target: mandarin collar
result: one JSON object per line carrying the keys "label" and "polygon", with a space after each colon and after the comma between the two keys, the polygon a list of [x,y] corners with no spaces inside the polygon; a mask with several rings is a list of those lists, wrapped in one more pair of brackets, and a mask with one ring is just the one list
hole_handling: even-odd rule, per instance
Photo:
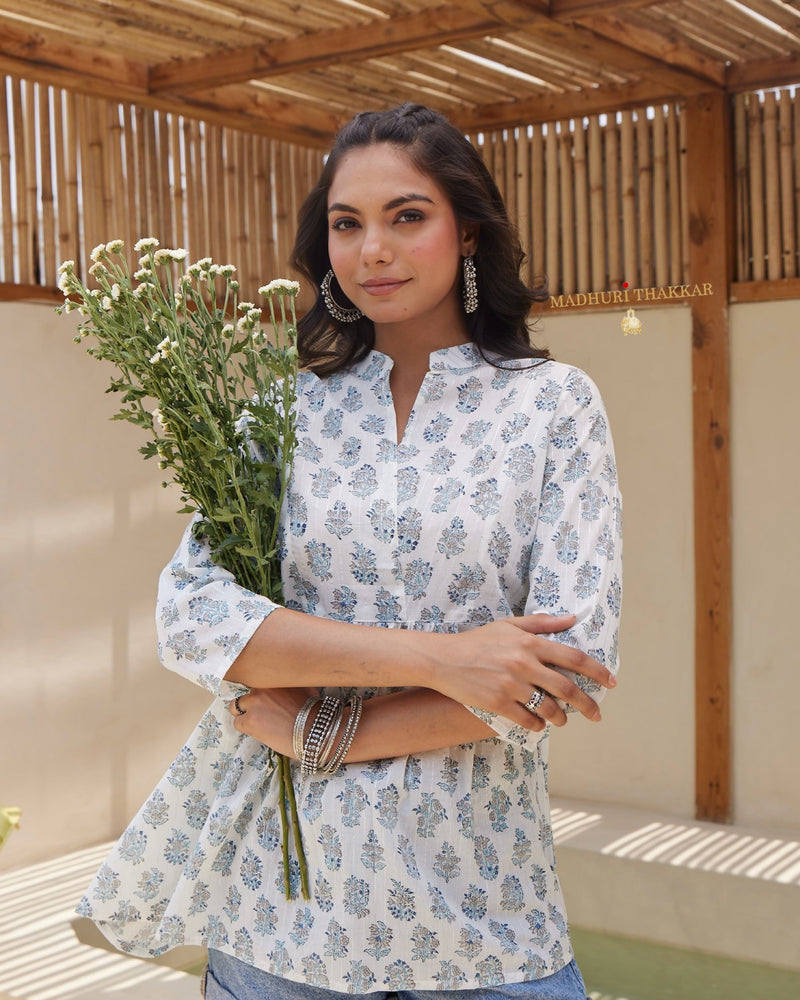
{"label": "mandarin collar", "polygon": [[[450,372],[459,374],[473,369],[485,363],[476,345],[471,342],[440,349],[429,354],[429,369],[433,372]],[[387,355],[373,348],[369,353],[356,367],[362,375],[381,372],[392,369],[393,360]]]}

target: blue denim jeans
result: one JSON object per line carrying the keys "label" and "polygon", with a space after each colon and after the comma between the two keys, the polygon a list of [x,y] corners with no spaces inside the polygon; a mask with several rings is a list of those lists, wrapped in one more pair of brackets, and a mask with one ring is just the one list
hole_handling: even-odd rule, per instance
{"label": "blue denim jeans", "polygon": [[[206,974],[204,995],[207,1000],[335,1000],[353,995],[307,985],[273,976],[221,952],[209,950],[209,968]],[[362,996],[362,1000],[586,1000],[585,986],[575,960],[556,973],[538,980],[484,988],[450,991],[407,990],[398,992],[374,992]]]}

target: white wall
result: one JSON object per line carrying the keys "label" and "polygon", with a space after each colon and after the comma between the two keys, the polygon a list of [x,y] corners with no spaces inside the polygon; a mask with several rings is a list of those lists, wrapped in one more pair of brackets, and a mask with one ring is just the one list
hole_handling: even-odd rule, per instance
{"label": "white wall", "polygon": [[58,317],[49,306],[2,304],[0,308],[5,354],[0,374],[0,424],[3,428],[0,491],[0,549],[4,567],[0,583],[0,687],[2,755],[0,802],[23,808],[22,828],[11,836],[0,857],[2,867],[26,863],[110,838],[121,830],[166,767],[210,699],[165,670],[156,662],[153,612],[157,575],[177,545],[182,526],[176,495],[162,489],[156,464],[143,462],[136,449],[144,438],[131,425],[107,420],[117,406],[104,392],[110,373],[72,342],[74,317]]}
{"label": "white wall", "polygon": [[[592,375],[604,395],[614,435],[624,501],[625,564],[620,685],[606,702],[603,725],[589,728],[576,718],[551,740],[551,787],[555,794],[653,808],[691,819],[694,806],[692,429],[691,424],[691,322],[688,306],[639,309],[643,333],[625,337],[620,330],[621,311],[549,313],[540,337],[559,359],[579,365]],[[800,366],[800,306],[796,301],[733,304],[730,308],[733,586],[732,699],[733,820],[740,824],[791,831],[800,831],[800,725],[800,653],[794,625],[800,594],[800,398],[796,384]]]}
{"label": "white wall", "polygon": [[800,644],[797,627],[800,601],[800,371],[800,301],[738,304],[731,309],[732,379],[733,554],[734,592],[733,662],[734,808],[737,819],[744,823],[800,828],[800,723]]}
{"label": "white wall", "polygon": [[688,818],[694,808],[694,706],[693,653],[694,631],[690,310],[686,306],[641,309],[642,334],[624,336],[620,324],[623,310],[584,312],[566,310],[547,314],[535,339],[547,345],[556,359],[582,367],[597,382],[609,413],[623,497],[624,576],[619,685],[603,704],[603,722],[595,727],[576,717],[551,736],[551,791],[559,795],[662,810]]}

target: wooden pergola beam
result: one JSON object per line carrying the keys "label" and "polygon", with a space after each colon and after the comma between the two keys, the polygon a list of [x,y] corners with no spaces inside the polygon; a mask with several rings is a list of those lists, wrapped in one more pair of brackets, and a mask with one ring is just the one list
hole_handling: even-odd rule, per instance
{"label": "wooden pergola beam", "polygon": [[728,316],[729,288],[732,271],[733,221],[731,123],[730,99],[723,91],[688,98],[686,105],[689,232],[689,280],[712,283],[713,294],[692,299],[692,335],[695,579],[696,817],[717,822],[729,821],[731,811],[730,659],[731,655],[732,601],[729,339]]}
{"label": "wooden pergola beam", "polygon": [[46,41],[40,36],[16,31],[4,34],[0,42],[0,72],[95,97],[101,95],[106,99],[117,100],[205,121],[210,123],[317,148],[327,148],[334,133],[341,123],[331,113],[287,99],[279,98],[246,86],[230,86],[220,91],[210,90],[197,95],[153,95],[149,93],[147,67],[125,59],[106,55],[67,44]]}
{"label": "wooden pergola beam", "polygon": [[149,89],[152,94],[166,94],[183,92],[307,70],[354,60],[360,61],[412,50],[428,49],[512,28],[537,16],[536,10],[521,12],[510,6],[507,15],[511,20],[499,19],[481,8],[475,9],[449,5],[378,20],[355,26],[350,25],[278,39],[228,52],[183,60],[173,60],[153,66],[150,71]]}
{"label": "wooden pergola beam", "polygon": [[726,87],[732,92],[739,92],[763,88],[780,87],[800,83],[800,53],[782,58],[774,58],[749,61],[745,63],[729,65],[726,70]]}
{"label": "wooden pergola beam", "polygon": [[662,0],[551,0],[550,9],[550,15],[556,19],[581,19],[588,15],[601,14],[607,13],[612,14],[624,12],[628,10],[652,6]]}
{"label": "wooden pergola beam", "polygon": [[[545,93],[538,97],[515,102],[494,103],[480,106],[461,112],[451,112],[448,117],[458,127],[467,133],[500,129],[572,118],[578,115],[609,113],[654,103],[675,101],[675,95],[673,91],[648,81],[633,85],[598,87],[589,92],[572,91],[556,94]],[[575,107],[580,99],[580,108]]]}

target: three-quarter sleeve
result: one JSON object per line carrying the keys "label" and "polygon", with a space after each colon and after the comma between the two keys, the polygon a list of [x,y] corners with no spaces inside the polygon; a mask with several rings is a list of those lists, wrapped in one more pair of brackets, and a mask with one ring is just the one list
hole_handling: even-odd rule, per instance
{"label": "three-quarter sleeve", "polygon": [[237,584],[232,574],[214,562],[207,541],[193,535],[194,520],[187,528],[175,554],[160,576],[156,614],[159,657],[164,666],[225,699],[233,697],[242,687],[223,681],[225,674],[260,624],[279,605]]}
{"label": "three-quarter sleeve", "polygon": [[[584,373],[573,369],[564,385],[548,428],[545,465],[536,529],[530,560],[529,589],[524,614],[576,614],[576,623],[570,630],[550,636],[553,640],[580,648],[616,674],[618,667],[618,642],[622,585],[621,499],[611,434],[605,409],[597,387]],[[583,675],[569,674],[574,682],[599,702],[607,690]]]}
{"label": "three-quarter sleeve", "polygon": [[[519,570],[527,576],[527,594],[524,604],[514,609],[516,614],[576,615],[576,622],[570,629],[544,637],[582,650],[616,674],[618,667],[618,645],[622,576],[621,501],[612,439],[602,398],[592,380],[578,369],[565,368],[566,376],[560,387],[553,380],[540,390],[533,405],[540,411],[546,409],[552,415],[538,439],[528,442],[544,456],[538,510],[518,512],[517,522],[525,528],[533,521],[528,557]],[[502,739],[524,745],[536,743],[542,734],[526,730],[504,717],[471,708]],[[599,703],[607,689],[583,675],[562,671]],[[529,502],[532,494],[525,492],[525,503]],[[568,712],[575,711],[569,705],[561,705]]]}

